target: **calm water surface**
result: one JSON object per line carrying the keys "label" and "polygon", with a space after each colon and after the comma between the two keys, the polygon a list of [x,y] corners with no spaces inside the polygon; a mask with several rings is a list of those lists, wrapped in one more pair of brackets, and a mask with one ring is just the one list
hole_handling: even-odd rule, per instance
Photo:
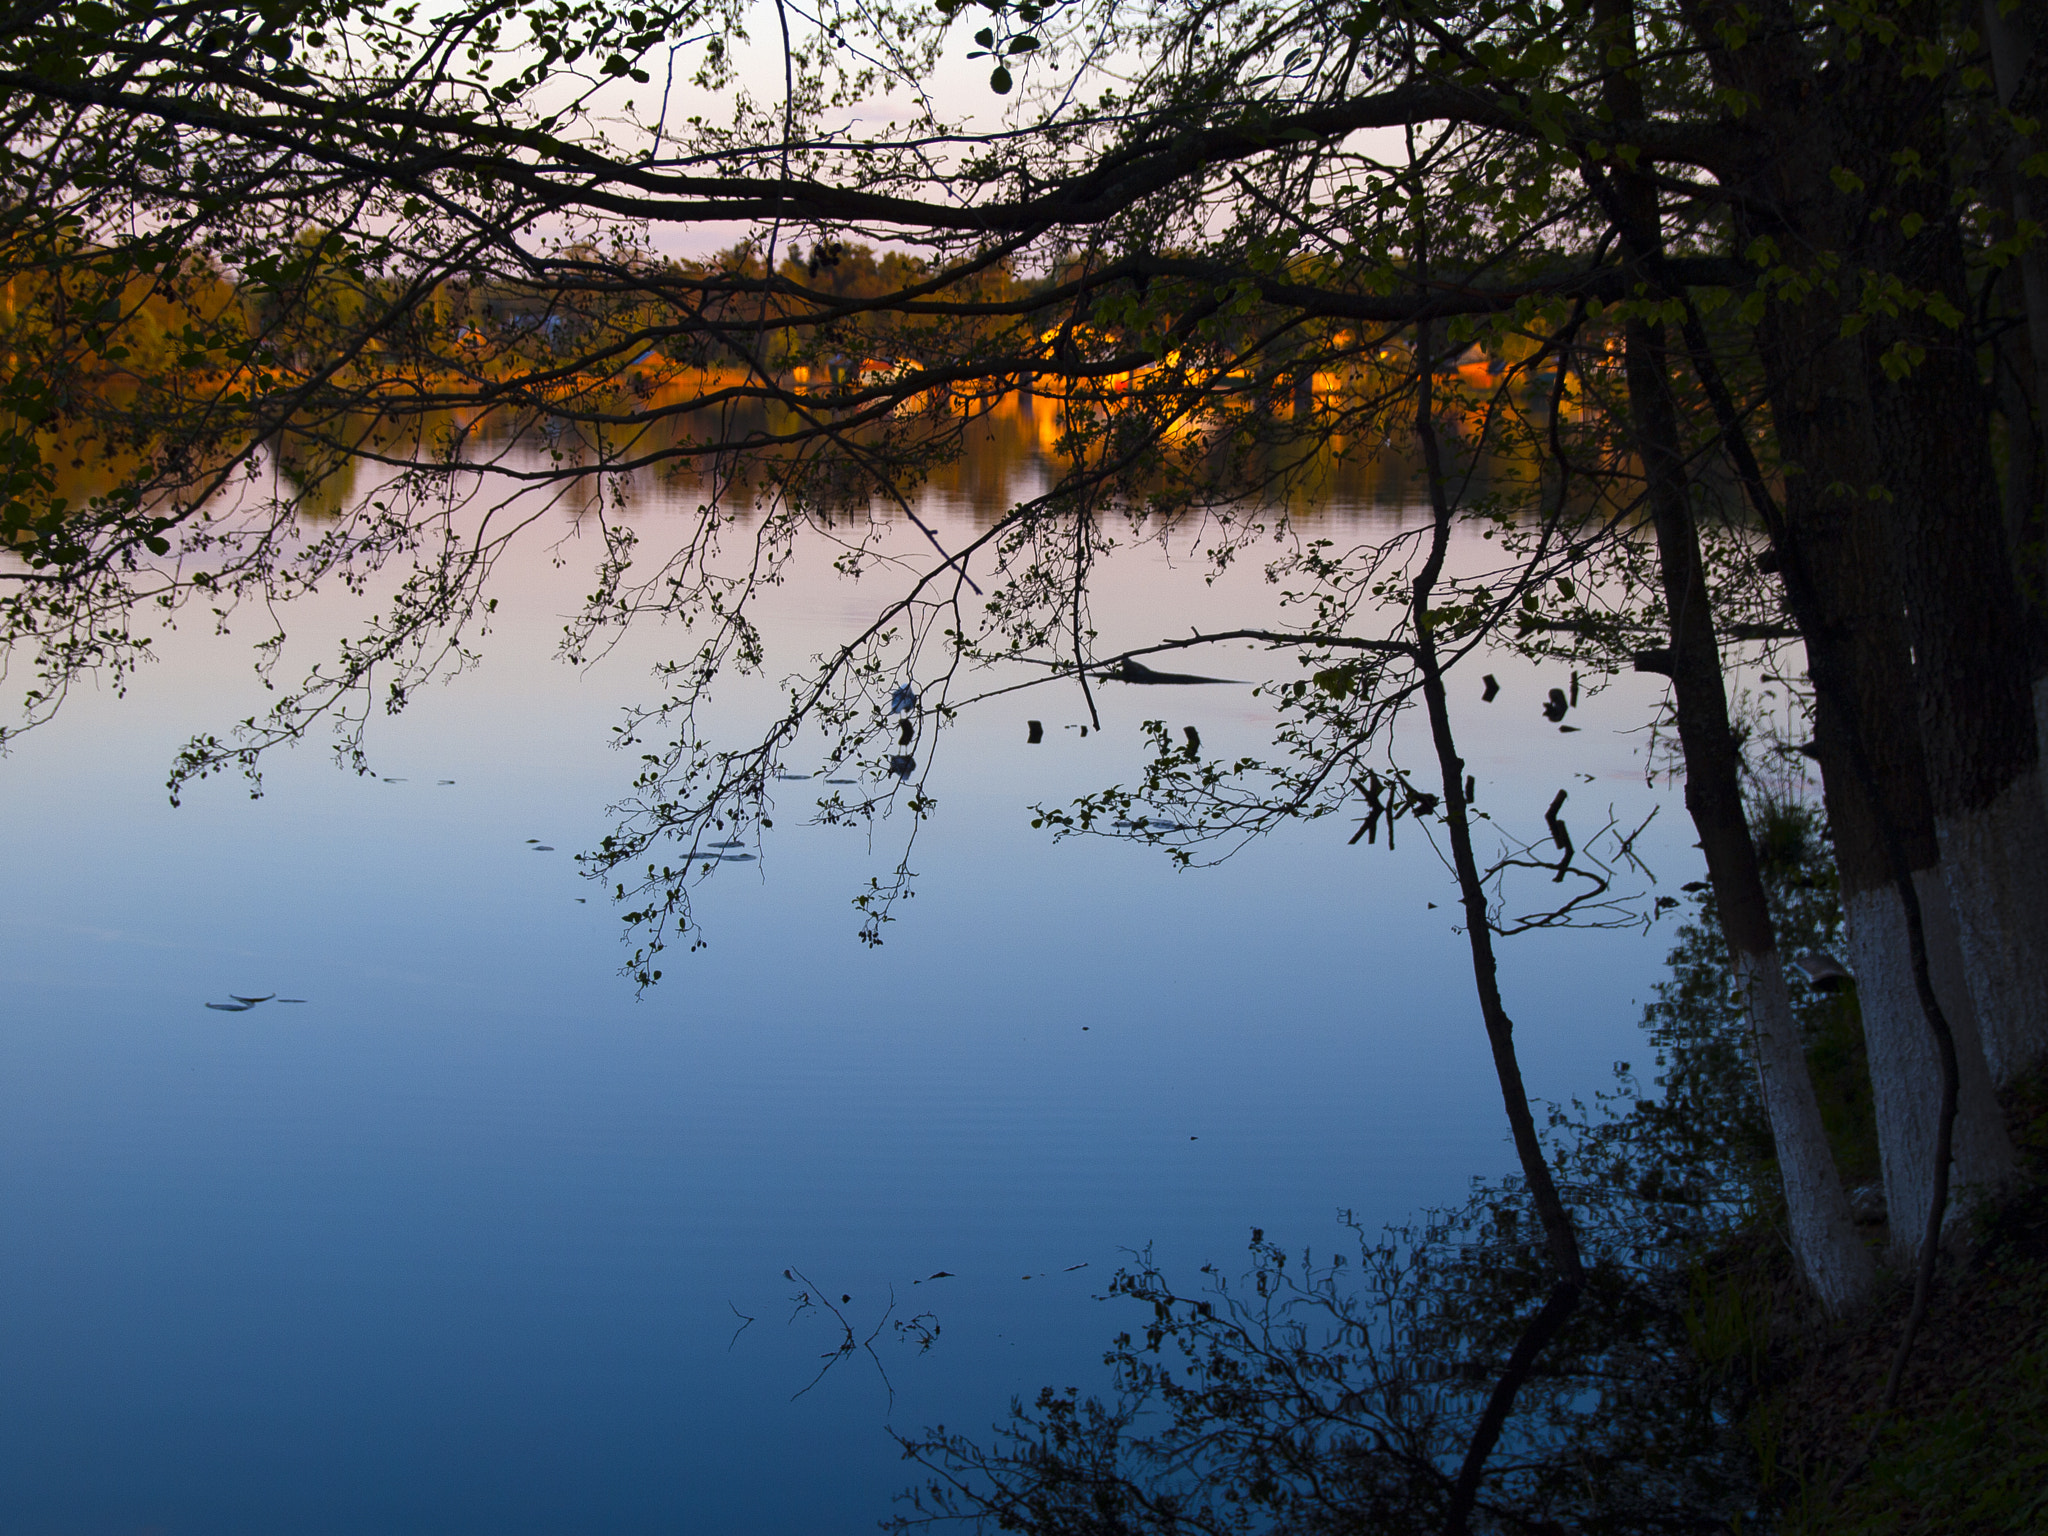
{"label": "calm water surface", "polygon": [[[1104,731],[1081,740],[1078,696],[1026,694],[963,716],[933,763],[940,812],[917,839],[918,892],[875,952],[859,945],[850,900],[894,844],[806,824],[796,784],[759,865],[725,866],[699,902],[712,941],[642,1000],[621,979],[617,917],[569,860],[598,839],[633,766],[605,744],[672,637],[649,629],[585,674],[551,659],[562,621],[588,586],[583,542],[558,567],[540,539],[506,570],[484,665],[372,729],[379,780],[347,776],[311,748],[276,761],[263,800],[216,780],[169,809],[161,782],[178,743],[263,707],[241,640],[182,630],[127,700],[86,694],[0,765],[10,823],[0,919],[8,999],[0,1058],[0,1536],[681,1533],[835,1536],[871,1529],[908,1477],[887,1428],[982,1427],[1043,1384],[1099,1386],[1101,1349],[1128,1319],[1097,1296],[1127,1250],[1149,1243],[1177,1271],[1235,1262],[1254,1224],[1296,1247],[1342,1242],[1338,1211],[1392,1221],[1511,1161],[1442,867],[1423,840],[1347,849],[1348,823],[1291,828],[1215,869],[1175,874],[1161,853],[1099,841],[1052,846],[1027,809],[1136,775],[1143,718],[1197,725],[1210,752],[1266,751],[1269,715],[1247,687],[1103,691]],[[1698,871],[1676,798],[1644,784],[1641,730],[1656,696],[1638,679],[1586,703],[1565,737],[1537,713],[1548,675],[1494,661],[1505,694],[1489,708],[1459,685],[1482,804],[1533,829],[1559,786],[1583,812],[1663,813],[1640,845],[1668,891]],[[1669,938],[1637,932],[1526,936],[1507,945],[1506,984],[1536,1094],[1586,1094],[1638,1048],[1635,1021]],[[1113,561],[1099,606],[1109,646],[1215,617],[1275,611],[1255,568],[1213,587],[1151,550]],[[826,645],[867,598],[817,563],[776,594],[771,637],[785,666]],[[923,1354],[886,1326],[866,1359],[814,1378],[835,1329],[791,1301],[804,1288],[829,1294],[861,1331],[923,1313],[940,1332]],[[362,613],[324,596],[292,620],[310,645]],[[736,730],[771,705],[767,684],[721,693],[720,715]],[[972,486],[929,502],[942,537],[976,516]],[[275,991],[307,1002],[223,1014],[203,1002]],[[636,514],[650,540],[680,511],[649,491]],[[1344,535],[1391,524],[1362,505],[1329,520]],[[1047,721],[1044,746],[1023,748],[1025,717]]]}

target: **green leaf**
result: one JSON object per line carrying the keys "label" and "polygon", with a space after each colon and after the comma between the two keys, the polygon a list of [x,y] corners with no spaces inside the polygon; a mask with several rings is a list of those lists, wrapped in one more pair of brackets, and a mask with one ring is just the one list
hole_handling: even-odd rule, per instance
{"label": "green leaf", "polygon": [[1961,327],[1964,317],[1960,309],[1943,294],[1936,292],[1927,298],[1925,307],[1928,314],[1947,329],[1956,330]]}
{"label": "green leaf", "polygon": [[997,94],[1008,94],[1013,86],[1013,78],[1007,69],[999,65],[992,72],[990,78],[990,88]]}
{"label": "green leaf", "polygon": [[1349,697],[1357,688],[1358,670],[1355,662],[1321,670],[1313,674],[1313,681],[1320,690],[1339,700]]}

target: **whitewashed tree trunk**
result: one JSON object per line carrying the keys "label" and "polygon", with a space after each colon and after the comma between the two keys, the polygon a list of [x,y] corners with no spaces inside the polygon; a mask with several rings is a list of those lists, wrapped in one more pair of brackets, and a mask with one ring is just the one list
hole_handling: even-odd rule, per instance
{"label": "whitewashed tree trunk", "polygon": [[2048,948],[2048,807],[2037,772],[2011,783],[1991,804],[1975,810],[1953,809],[1936,817],[1943,875],[1957,921],[1985,1054],[1993,1080],[2001,1086],[2048,1059],[2048,967],[2042,963]]}
{"label": "whitewashed tree trunk", "polygon": [[[1880,885],[1847,896],[1844,903],[1851,969],[1855,976],[1869,1065],[1893,1260],[1906,1265],[1917,1255],[1931,1199],[1941,1077],[1935,1042],[1924,1017],[1912,975],[1904,909],[1895,889]],[[1959,1076],[1949,1222],[2012,1180],[2018,1164],[1993,1089],[1974,1012],[1955,922],[1939,872],[1926,869],[1915,874],[1928,946],[1930,976],[1956,1042]]]}
{"label": "whitewashed tree trunk", "polygon": [[[1680,434],[1668,384],[1670,369],[1661,328],[1633,321],[1626,329],[1626,363],[1635,432],[1646,464],[1671,646],[1661,657],[1647,652],[1640,663],[1670,676],[1686,770],[1685,801],[1698,831],[1738,984],[1745,995],[1763,1088],[1764,1103],[1783,1184],[1794,1255],[1813,1290],[1830,1315],[1844,1316],[1862,1302],[1875,1276],[1872,1260],[1854,1225],[1819,1111],[1799,1029],[1791,1010],[1741,788],[1741,754],[1731,726],[1708,589],[1689,504]],[[1646,187],[1635,185],[1646,226],[1655,202]]]}
{"label": "whitewashed tree trunk", "polygon": [[1829,1146],[1777,950],[1737,955],[1735,975],[1750,1019],[1762,1090],[1785,1194],[1793,1248],[1807,1282],[1830,1315],[1845,1316],[1867,1295],[1875,1273],[1869,1251],[1854,1231],[1853,1218]]}
{"label": "whitewashed tree trunk", "polygon": [[[1915,870],[1939,863],[1947,880],[1988,1061],[2001,1084],[2048,1058],[2048,805],[2040,792],[2039,722],[2033,717],[2034,668],[2026,602],[2015,574],[1991,443],[1989,394],[1980,385],[1976,352],[1968,340],[1918,312],[1872,322],[1871,350],[1906,342],[1925,349],[1913,368],[1896,378],[1875,367],[1870,375],[1878,454],[1890,511],[1883,524],[1895,537],[1899,607],[1910,642],[1910,659],[1896,681],[1914,690],[1937,856],[1908,859]],[[1890,259],[1927,287],[1967,294],[1966,260],[1939,175],[1900,185],[1901,207],[1927,200],[1940,224],[1910,235],[1898,230]],[[1945,145],[1948,125],[1936,114],[1918,123],[1925,151]]]}

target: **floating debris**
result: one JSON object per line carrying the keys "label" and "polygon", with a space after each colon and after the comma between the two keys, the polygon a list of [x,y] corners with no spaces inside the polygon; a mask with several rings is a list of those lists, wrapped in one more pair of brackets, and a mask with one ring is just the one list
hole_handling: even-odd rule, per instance
{"label": "floating debris", "polygon": [[274,999],[276,995],[270,994],[259,996],[248,996],[229,994],[233,1001],[250,1006]]}
{"label": "floating debris", "polygon": [[389,784],[409,782],[408,779],[401,777],[385,777],[382,782]]}
{"label": "floating debris", "polygon": [[1563,688],[1554,687],[1549,690],[1547,701],[1542,708],[1543,717],[1553,722],[1562,721],[1570,705]]}
{"label": "floating debris", "polygon": [[204,1006],[209,1009],[220,1011],[249,1011],[254,1005],[250,1004],[206,1002]]}
{"label": "floating debris", "polygon": [[443,779],[435,781],[438,786],[451,786],[457,782],[452,779]]}
{"label": "floating debris", "polygon": [[1500,690],[1497,678],[1491,674],[1485,674],[1482,680],[1484,684],[1484,690],[1482,694],[1482,702],[1491,703],[1497,696]]}
{"label": "floating debris", "polygon": [[1559,728],[1560,733],[1566,734],[1579,732],[1582,728],[1571,725],[1561,725]]}
{"label": "floating debris", "polygon": [[553,845],[537,844],[533,846],[531,851],[542,852],[555,851]]}
{"label": "floating debris", "polygon": [[1042,722],[1036,719],[1027,721],[1028,732],[1027,737],[1027,744],[1042,744],[1044,734]]}
{"label": "floating debris", "polygon": [[900,725],[898,741],[898,745],[907,746],[911,744],[915,737],[915,728],[912,720],[905,718]]}
{"label": "floating debris", "polygon": [[722,862],[748,862],[755,861],[756,856],[751,853],[728,853],[720,856]]}
{"label": "floating debris", "polygon": [[816,774],[806,774],[779,772],[774,776],[780,781],[809,781]]}
{"label": "floating debris", "polygon": [[898,685],[890,697],[889,713],[903,713],[915,710],[918,706],[919,696],[915,688],[908,684]]}
{"label": "floating debris", "polygon": [[857,780],[850,778],[830,778],[825,781],[828,785],[836,785],[849,786],[857,784]]}
{"label": "floating debris", "polygon": [[1199,754],[1201,750],[1201,739],[1196,727],[1186,725],[1183,729],[1190,754]]}
{"label": "floating debris", "polygon": [[1089,1267],[1089,1263],[1085,1262],[1068,1267],[1062,1272],[1071,1273]]}
{"label": "floating debris", "polygon": [[732,839],[710,844],[711,847],[722,849],[742,848],[746,846],[744,840]]}
{"label": "floating debris", "polygon": [[888,771],[900,779],[907,779],[915,771],[917,764],[914,756],[907,754],[899,754],[891,757],[888,764]]}

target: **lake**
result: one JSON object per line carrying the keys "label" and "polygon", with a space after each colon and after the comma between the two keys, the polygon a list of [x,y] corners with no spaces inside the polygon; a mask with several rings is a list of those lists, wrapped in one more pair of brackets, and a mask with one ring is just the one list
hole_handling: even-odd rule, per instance
{"label": "lake", "polygon": [[[960,715],[930,761],[938,807],[911,849],[917,895],[869,950],[850,899],[894,862],[905,821],[863,833],[809,823],[817,786],[786,782],[758,862],[721,866],[695,897],[709,947],[664,955],[665,980],[643,997],[623,977],[619,912],[571,861],[601,838],[636,764],[608,746],[623,705],[655,696],[648,669],[683,642],[650,625],[583,672],[553,659],[598,541],[571,510],[552,507],[501,568],[482,664],[369,727],[375,778],[353,776],[310,745],[272,761],[263,799],[216,778],[169,807],[162,783],[179,744],[264,707],[246,646],[261,626],[179,628],[127,697],[82,693],[0,764],[11,815],[0,936],[11,1001],[0,1040],[0,1518],[4,1536],[649,1533],[839,1536],[872,1529],[910,1476],[887,1430],[980,1429],[1043,1385],[1102,1387],[1101,1350],[1132,1318],[1100,1294],[1127,1254],[1148,1244],[1170,1272],[1237,1265],[1253,1225],[1295,1249],[1344,1243],[1341,1210],[1374,1225],[1447,1201],[1512,1164],[1444,864],[1407,821],[1396,848],[1348,844],[1349,820],[1290,826],[1214,868],[1176,872],[1159,849],[1034,832],[1029,808],[1137,777],[1146,718],[1196,726],[1209,753],[1270,752],[1270,707],[1247,686],[1099,687],[1099,732],[1071,686],[1010,695]],[[1539,713],[1552,673],[1499,657],[1453,683],[1481,806],[1530,836],[1559,787],[1582,825],[1660,813],[1637,846],[1667,892],[1700,873],[1677,793],[1644,772],[1659,680],[1630,676],[1581,704],[1566,735]],[[1672,939],[1662,928],[1523,935],[1504,944],[1504,986],[1536,1096],[1588,1096],[1640,1049],[1637,1021]],[[1096,603],[1104,651],[1219,617],[1272,619],[1277,599],[1253,561],[1206,586],[1199,563],[1143,546],[1107,563]],[[821,551],[769,595],[770,675],[720,691],[713,725],[738,734],[773,708],[776,678],[845,631],[873,590],[835,577]],[[1026,465],[935,486],[922,515],[949,548],[1014,495]],[[287,618],[302,659],[368,610],[327,591]],[[649,481],[626,512],[650,550],[682,523],[695,496]],[[1402,525],[1400,500],[1358,498],[1318,515],[1332,537],[1363,540]],[[797,1295],[826,1296],[874,1350],[820,1370],[839,1325]],[[1256,681],[1262,658],[1218,651],[1201,669]],[[204,1004],[271,993],[305,1000],[222,1012]]]}

